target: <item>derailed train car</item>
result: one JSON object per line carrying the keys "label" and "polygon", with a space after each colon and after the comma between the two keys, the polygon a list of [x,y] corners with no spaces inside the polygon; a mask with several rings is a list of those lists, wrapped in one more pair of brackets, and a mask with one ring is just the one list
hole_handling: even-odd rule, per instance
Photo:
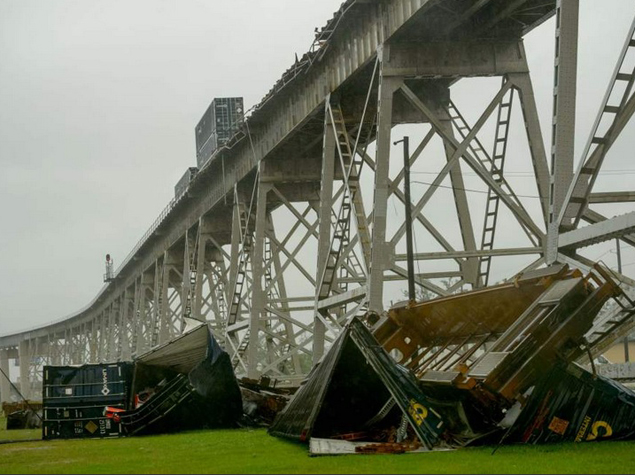
{"label": "derailed train car", "polygon": [[607,378],[582,370],[575,364],[558,364],[549,369],[534,390],[508,435],[507,440],[526,443],[537,443],[567,441],[580,442],[607,439],[635,439],[635,393]]}
{"label": "derailed train car", "polygon": [[[605,270],[597,266],[586,276],[564,265],[521,274],[507,284],[392,309],[377,322],[353,320],[270,428],[271,434],[309,442],[313,453],[380,452],[397,452],[459,447],[475,443],[579,441],[635,437],[635,393],[612,381],[597,375],[578,364],[612,336],[616,327],[628,321],[635,311],[633,303]],[[618,305],[609,317],[600,311],[611,298]]]}
{"label": "derailed train car", "polygon": [[136,358],[131,362],[74,366],[45,366],[43,388],[43,439],[66,438],[114,437],[137,434],[168,432],[181,430],[212,427],[234,427],[242,414],[242,403],[240,391],[229,357],[220,347],[206,325],[202,325],[180,337]]}

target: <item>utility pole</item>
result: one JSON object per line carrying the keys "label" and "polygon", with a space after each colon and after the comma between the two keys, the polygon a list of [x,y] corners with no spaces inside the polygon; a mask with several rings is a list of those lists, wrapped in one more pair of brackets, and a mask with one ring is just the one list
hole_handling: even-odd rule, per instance
{"label": "utility pole", "polygon": [[[619,238],[616,238],[616,246],[617,262],[618,272],[622,275],[622,270],[621,249],[620,242]],[[626,335],[623,340],[625,362],[630,362],[629,345],[629,337],[630,336]]]}
{"label": "utility pole", "polygon": [[414,277],[414,263],[413,248],[412,225],[411,195],[410,192],[410,171],[409,140],[409,136],[404,136],[402,140],[394,142],[394,146],[403,142],[404,160],[404,192],[405,196],[406,232],[407,258],[408,284],[408,292],[409,304],[414,303],[416,299]]}

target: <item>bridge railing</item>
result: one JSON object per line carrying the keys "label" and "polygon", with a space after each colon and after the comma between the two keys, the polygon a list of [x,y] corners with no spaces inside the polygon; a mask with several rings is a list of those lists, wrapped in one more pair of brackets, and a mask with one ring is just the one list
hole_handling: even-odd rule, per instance
{"label": "bridge railing", "polygon": [[121,271],[130,261],[149,238],[156,230],[160,226],[163,221],[169,214],[176,204],[184,195],[183,193],[177,197],[173,198],[158,216],[150,227],[146,232],[139,240],[124,260],[118,267],[114,275],[115,279]]}
{"label": "bridge railing", "polygon": [[[326,26],[316,32],[316,37],[308,52],[292,66],[285,71],[282,76],[260,102],[245,112],[242,121],[246,124],[252,114],[258,111],[269,99],[277,94],[286,86],[293,81],[302,73],[312,66],[318,55],[322,55],[326,49],[325,47],[344,16],[357,0],[346,0],[334,14],[333,18],[329,20]],[[177,203],[186,194],[184,193],[172,199],[124,260],[118,267],[114,277],[117,276],[165,219]],[[223,149],[231,148],[232,144],[244,133],[239,130],[230,139],[225,146],[219,147],[205,163],[202,168],[209,166],[215,155]]]}

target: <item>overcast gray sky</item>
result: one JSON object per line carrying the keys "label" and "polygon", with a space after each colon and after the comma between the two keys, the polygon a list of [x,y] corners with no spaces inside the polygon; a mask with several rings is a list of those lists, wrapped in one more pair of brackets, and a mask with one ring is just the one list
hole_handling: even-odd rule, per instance
{"label": "overcast gray sky", "polygon": [[[307,51],[312,41],[314,28],[324,26],[342,0],[0,0],[0,335],[62,318],[86,305],[101,288],[105,253],[110,253],[118,266],[173,196],[173,187],[188,166],[195,166],[194,127],[213,97],[244,96],[247,109],[259,101],[298,55]],[[589,127],[635,9],[631,0],[583,0],[582,5],[582,38],[580,63],[582,111]],[[553,21],[526,40],[532,65],[540,73],[534,83],[542,105],[550,103],[553,48]],[[550,111],[543,107],[543,128],[548,131]]]}

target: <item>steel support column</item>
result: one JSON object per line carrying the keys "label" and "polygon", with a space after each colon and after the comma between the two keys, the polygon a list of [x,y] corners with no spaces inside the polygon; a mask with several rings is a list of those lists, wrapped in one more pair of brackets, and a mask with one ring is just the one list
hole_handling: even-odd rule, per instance
{"label": "steel support column", "polygon": [[135,323],[134,334],[132,349],[134,355],[138,355],[144,351],[146,347],[146,334],[148,326],[148,315],[146,301],[146,292],[149,290],[147,285],[144,280],[147,274],[143,272],[135,281],[135,291],[134,314]]}
{"label": "steel support column", "polygon": [[[99,315],[98,319],[99,323],[98,326],[99,330],[98,347],[98,353],[97,357],[99,362],[104,362],[106,359],[106,349],[107,345],[106,336],[106,324],[105,322],[106,318],[105,311],[102,311]],[[65,348],[66,346],[66,333],[65,335]]]}
{"label": "steel support column", "polygon": [[[38,400],[42,400],[42,380],[43,376],[42,371],[42,343],[40,338],[35,337],[30,341],[29,350],[29,367],[30,395],[31,399]],[[81,361],[85,361],[84,356]]]}
{"label": "steel support column", "polygon": [[519,95],[525,126],[534,173],[537,183],[537,189],[544,222],[546,227],[548,225],[549,215],[549,189],[550,175],[544,143],[531,77],[530,73],[517,73],[508,75],[510,79],[519,92]]}
{"label": "steel support column", "polygon": [[119,356],[121,361],[127,361],[131,359],[131,331],[128,329],[131,329],[134,321],[131,314],[131,307],[133,304],[133,300],[131,297],[131,291],[128,287],[125,291],[122,298],[123,302],[123,307],[121,311],[120,341],[120,349]]}
{"label": "steel support column", "polygon": [[[458,160],[449,173],[452,185],[452,190],[464,248],[467,252],[476,250],[476,242],[466,192],[466,188],[461,169],[461,165]],[[461,266],[464,280],[476,287],[478,284],[479,262],[477,258],[469,258]],[[452,123],[448,117],[441,120],[442,127],[448,137],[454,137]],[[444,145],[446,156],[448,163],[452,160],[455,150],[449,141],[444,140]]]}
{"label": "steel support column", "polygon": [[375,173],[372,228],[371,266],[369,274],[369,299],[369,311],[379,314],[383,313],[383,300],[384,272],[388,267],[389,261],[386,243],[387,209],[390,192],[389,165],[390,157],[393,108],[393,95],[403,81],[397,77],[387,77],[383,75],[384,57],[389,54],[389,47],[385,46],[378,53],[382,59],[378,92]]}
{"label": "steel support column", "polygon": [[168,295],[170,274],[169,253],[167,250],[164,254],[162,270],[161,271],[161,278],[160,295],[158,301],[158,309],[160,318],[158,338],[158,343],[159,345],[168,341],[170,334],[169,328],[170,324],[170,308]]}
{"label": "steel support column", "polygon": [[[567,193],[573,179],[573,168],[575,137],[575,123],[577,76],[578,27],[579,7],[579,0],[558,0],[556,14],[556,42],[554,76],[554,89],[551,164],[550,210],[547,243],[547,263],[550,264],[556,261],[558,252],[559,216]],[[565,227],[569,224],[570,220],[563,220],[559,225]]]}
{"label": "steel support column", "polygon": [[[112,361],[116,356],[116,331],[117,309],[117,302],[115,299],[108,308],[108,319],[107,342],[107,348],[106,355],[107,361]],[[72,340],[72,328],[71,330],[71,342]]]}
{"label": "steel support column", "polygon": [[6,349],[2,349],[0,352],[0,371],[5,374],[0,374],[0,403],[5,402],[11,402],[10,394],[11,396],[11,385],[9,379],[10,375],[9,356],[9,351]]}
{"label": "steel support column", "polygon": [[[316,295],[316,301],[313,334],[313,365],[317,364],[324,354],[326,326],[322,316],[317,308],[319,297],[321,278],[324,274],[326,266],[328,262],[331,239],[331,219],[333,203],[333,189],[335,162],[335,144],[336,138],[330,120],[329,115],[325,113],[325,117],[323,137],[323,148],[319,216],[319,236],[317,256]],[[331,99],[327,96],[327,103]]]}
{"label": "steel support column", "polygon": [[259,182],[258,186],[255,222],[255,235],[253,244],[252,279],[252,302],[250,310],[250,320],[249,327],[250,337],[248,351],[248,377],[252,379],[257,379],[260,374],[258,364],[259,363],[260,337],[262,326],[262,322],[265,312],[266,297],[263,286],[263,261],[266,225],[267,196],[271,188],[271,184]]}
{"label": "steel support column", "polygon": [[[98,336],[97,320],[93,318],[90,323],[91,331],[90,329],[89,346],[89,361],[92,363],[96,363],[98,360],[98,347],[99,343]],[[57,346],[58,342],[53,335],[53,339],[49,338],[49,351],[51,354],[52,360],[52,364],[56,364],[55,359],[58,353],[57,350]],[[53,348],[55,348],[56,352],[53,352]]]}
{"label": "steel support column", "polygon": [[[62,362],[60,351],[60,343],[56,333],[53,333],[52,337],[49,341],[49,351],[51,358],[51,364],[56,365],[60,365]],[[95,361],[96,359],[91,360]]]}
{"label": "steel support column", "polygon": [[30,340],[21,340],[18,347],[19,361],[20,391],[25,399],[29,399],[31,396],[31,382],[29,377],[30,373],[29,364],[30,366],[29,350]]}
{"label": "steel support column", "polygon": [[203,295],[203,280],[205,276],[205,255],[208,235],[204,232],[205,224],[205,220],[202,216],[199,220],[198,229],[197,244],[195,252],[196,256],[196,273],[193,292],[192,312],[191,317],[196,320],[200,321],[204,321],[201,310],[202,309]]}

